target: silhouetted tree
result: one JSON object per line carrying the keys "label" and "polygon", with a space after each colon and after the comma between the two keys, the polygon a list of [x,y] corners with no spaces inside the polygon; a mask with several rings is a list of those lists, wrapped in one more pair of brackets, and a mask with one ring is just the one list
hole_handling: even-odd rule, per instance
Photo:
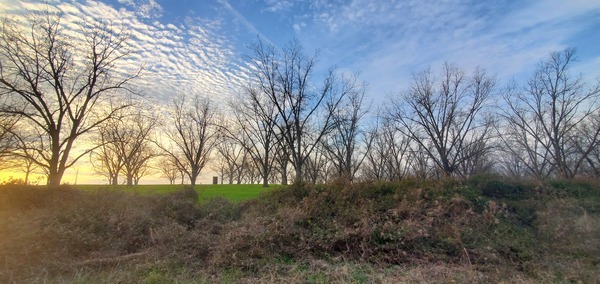
{"label": "silhouetted tree", "polygon": [[196,95],[191,98],[181,95],[173,100],[170,120],[167,121],[165,135],[168,140],[166,143],[158,143],[159,147],[176,162],[178,168],[182,170],[189,179],[191,184],[195,185],[198,177],[201,171],[207,163],[217,140],[217,130],[214,121],[215,112],[209,100],[203,99]]}
{"label": "silhouetted tree", "polygon": [[334,123],[333,116],[343,97],[354,91],[355,85],[350,81],[337,78],[333,71],[328,72],[320,86],[312,81],[316,60],[316,55],[310,57],[305,55],[301,46],[296,40],[292,42],[282,50],[278,51],[272,46],[266,45],[259,41],[251,47],[254,54],[250,60],[253,64],[253,79],[256,84],[255,89],[264,100],[273,105],[276,113],[275,129],[281,137],[280,141],[285,148],[296,174],[295,176],[298,182],[302,182],[303,167],[305,163],[325,135],[333,129]]}
{"label": "silhouetted tree", "polygon": [[221,173],[222,182],[226,176],[228,179],[228,183],[233,185],[234,181],[238,184],[242,182],[245,172],[248,168],[250,163],[247,149],[243,145],[248,145],[250,142],[243,138],[242,133],[235,135],[236,132],[229,132],[238,138],[235,138],[225,135],[220,136],[215,146],[216,152],[221,162],[218,168]]}
{"label": "silhouetted tree", "polygon": [[439,77],[434,76],[430,70],[415,74],[411,88],[401,99],[392,101],[389,111],[389,115],[398,125],[397,129],[409,138],[419,146],[418,150],[424,152],[444,175],[449,176],[457,174],[463,176],[467,173],[460,172],[461,166],[471,160],[486,154],[489,150],[487,144],[493,124],[491,120],[482,111],[494,88],[495,82],[480,69],[476,70],[472,76],[467,77],[464,72],[451,65],[446,63]]}
{"label": "silhouetted tree", "polygon": [[127,34],[122,30],[115,30],[112,26],[99,24],[91,27],[85,25],[79,30],[74,31],[84,40],[79,41],[66,34],[58,16],[47,14],[29,16],[26,23],[4,18],[0,27],[0,93],[6,97],[0,110],[5,115],[12,115],[20,118],[17,135],[24,143],[20,143],[21,148],[15,154],[30,160],[48,173],[48,187],[55,187],[59,185],[65,170],[93,149],[88,148],[75,156],[71,156],[79,137],[93,130],[126,106],[122,105],[114,106],[108,101],[118,94],[117,90],[127,90],[125,85],[138,74],[123,76],[113,71],[129,53],[125,45]]}
{"label": "silhouetted tree", "polygon": [[90,154],[91,161],[90,161],[96,173],[108,178],[109,184],[115,186],[119,184],[118,179],[124,163],[122,154],[121,156],[115,142],[116,138],[113,130],[117,127],[110,124],[117,124],[119,120],[109,120],[99,129],[96,141],[98,147]]}
{"label": "silhouetted tree", "polygon": [[303,171],[304,176],[302,180],[311,184],[324,183],[328,181],[332,170],[331,167],[331,162],[327,154],[326,150],[322,146],[318,146],[312,153],[311,155],[306,161]]}
{"label": "silhouetted tree", "polygon": [[278,113],[275,108],[275,105],[265,98],[258,87],[248,86],[242,94],[241,98],[237,98],[229,104],[232,111],[234,121],[238,130],[235,134],[227,128],[225,130],[229,137],[238,141],[251,157],[251,160],[260,171],[263,187],[267,187],[276,156],[274,149],[277,147],[278,139],[275,127],[278,119]]}
{"label": "silhouetted tree", "polygon": [[531,79],[527,83],[524,89],[520,90],[513,86],[509,89],[504,97],[505,107],[501,107],[501,113],[507,124],[502,134],[505,151],[509,152],[526,166],[529,172],[536,177],[544,177],[552,175],[570,179],[576,175],[587,158],[598,146],[599,130],[597,126],[584,131],[589,135],[584,139],[579,139],[578,125],[587,121],[598,109],[597,103],[600,87],[586,88],[581,76],[571,77],[568,71],[575,54],[575,49],[567,49],[560,52],[553,52],[547,60],[541,62]]}
{"label": "silhouetted tree", "polygon": [[366,143],[370,143],[370,148],[366,155],[363,173],[367,178],[371,179],[395,181],[400,180],[407,176],[410,172],[413,161],[413,153],[411,150],[411,140],[399,131],[388,121],[384,119],[377,128],[369,132],[365,139],[369,139]]}
{"label": "silhouetted tree", "polygon": [[176,162],[170,157],[164,157],[164,158],[160,160],[158,166],[161,172],[163,177],[168,179],[170,184],[173,185],[177,179],[180,175],[180,171],[177,166]]}
{"label": "silhouetted tree", "polygon": [[13,152],[17,146],[17,139],[14,135],[14,128],[17,121],[16,117],[6,116],[0,114],[0,170],[11,166],[10,160],[13,155]]}
{"label": "silhouetted tree", "polygon": [[158,117],[148,111],[150,107],[137,104],[135,110],[124,115],[109,120],[99,127],[98,136],[96,140],[97,148],[92,155],[92,164],[97,172],[109,177],[110,184],[114,185],[118,185],[118,177],[121,173],[125,175],[127,185],[137,184],[142,176],[148,173],[150,160],[158,155],[150,139],[150,136],[158,123]]}
{"label": "silhouetted tree", "polygon": [[[575,136],[575,146],[578,153],[586,153],[589,149],[589,153],[585,157],[584,165],[582,165],[582,172],[588,175],[596,178],[600,177],[600,148],[598,138],[600,130],[600,111],[596,111],[596,113],[592,115],[577,127],[577,133]],[[594,147],[590,147],[590,145],[597,145]]]}
{"label": "silhouetted tree", "polygon": [[[333,117],[334,125],[332,132],[326,136],[323,142],[324,149],[327,153],[330,160],[336,169],[338,176],[351,180],[353,179],[360,166],[365,158],[371,144],[369,140],[363,139],[365,132],[362,120],[369,111],[370,106],[364,105],[364,99],[365,91],[364,86],[361,88],[356,88],[355,92],[349,93],[338,109],[334,111]],[[361,144],[363,142],[367,143]]]}
{"label": "silhouetted tree", "polygon": [[138,184],[140,178],[147,174],[150,167],[150,160],[156,157],[158,153],[150,141],[151,135],[157,126],[159,119],[153,114],[142,109],[150,109],[147,106],[143,108],[139,108],[134,112],[129,114],[123,118],[115,126],[117,127],[113,131],[115,140],[113,142],[116,146],[119,156],[121,156],[123,161],[123,173],[126,175],[127,185]]}

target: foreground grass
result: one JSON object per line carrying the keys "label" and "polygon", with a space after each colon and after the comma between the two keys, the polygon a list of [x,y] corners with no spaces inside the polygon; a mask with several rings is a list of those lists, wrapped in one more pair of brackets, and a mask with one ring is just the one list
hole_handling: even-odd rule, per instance
{"label": "foreground grass", "polygon": [[512,283],[597,283],[600,277],[600,186],[594,182],[518,183],[495,177],[478,177],[463,183],[452,181],[425,181],[407,180],[400,183],[335,183],[324,186],[291,186],[270,191],[255,199],[235,203],[219,196],[197,203],[202,191],[185,189],[159,194],[140,194],[139,190],[80,190],[68,189],[49,191],[38,188],[0,188],[0,282],[97,283],[230,283],[234,282],[257,283]]}
{"label": "foreground grass", "polygon": [[[198,193],[200,203],[211,198],[220,197],[225,198],[233,202],[239,202],[257,198],[261,193],[269,191],[279,187],[278,185],[272,185],[266,188],[258,184],[229,184],[207,185],[203,184],[194,186],[194,188]],[[138,185],[132,186],[120,185],[116,187],[101,185],[79,185],[73,187],[88,191],[101,190],[99,189],[130,191],[142,194],[168,194],[185,189],[187,187],[191,187],[188,185],[169,185],[164,184],[160,185]]]}

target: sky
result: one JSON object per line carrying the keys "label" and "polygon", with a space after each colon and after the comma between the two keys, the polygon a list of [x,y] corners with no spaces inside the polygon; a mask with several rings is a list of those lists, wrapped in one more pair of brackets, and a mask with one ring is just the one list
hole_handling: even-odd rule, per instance
{"label": "sky", "polygon": [[0,0],[0,16],[19,17],[30,11],[47,9],[46,4],[63,13],[63,23],[74,29],[83,22],[96,21],[109,21],[126,27],[132,35],[128,44],[135,54],[119,67],[126,71],[142,67],[144,71],[138,81],[139,90],[149,98],[166,104],[176,93],[197,93],[219,101],[234,97],[249,77],[251,70],[246,60],[251,53],[247,46],[258,39],[281,48],[295,38],[303,45],[307,54],[319,52],[317,75],[334,65],[340,73],[360,73],[359,78],[367,83],[367,97],[377,104],[383,103],[388,96],[400,93],[409,88],[412,74],[430,67],[435,71],[445,62],[453,63],[469,72],[478,66],[497,77],[499,85],[506,84],[513,79],[523,82],[531,75],[538,62],[546,58],[550,52],[572,47],[577,49],[577,61],[572,65],[574,73],[582,73],[588,81],[600,80],[600,0],[559,0],[513,1],[450,0],[440,1],[414,0],[401,1],[339,0],[200,0],[174,0],[34,1]]}

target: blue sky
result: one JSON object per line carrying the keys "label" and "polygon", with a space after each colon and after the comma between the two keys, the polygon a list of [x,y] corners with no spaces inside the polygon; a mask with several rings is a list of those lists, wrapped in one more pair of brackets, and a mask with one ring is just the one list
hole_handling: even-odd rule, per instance
{"label": "blue sky", "polygon": [[65,24],[74,29],[81,20],[112,20],[131,28],[133,37],[130,45],[137,53],[123,69],[144,66],[145,72],[139,83],[146,93],[160,101],[168,100],[175,92],[197,92],[216,98],[224,98],[234,95],[248,77],[249,70],[243,58],[250,53],[246,46],[258,37],[279,47],[296,38],[305,46],[307,54],[319,50],[319,66],[322,71],[335,64],[340,72],[360,72],[360,78],[368,83],[368,95],[376,102],[382,101],[387,95],[401,92],[409,87],[412,73],[430,67],[437,71],[446,60],[469,71],[479,66],[496,75],[501,86],[513,78],[522,81],[529,76],[539,61],[547,57],[549,52],[571,47],[577,47],[579,60],[573,67],[574,72],[583,72],[588,80],[595,81],[600,75],[600,0],[497,1],[457,0],[444,1],[294,0],[283,1],[269,0],[181,0],[169,1],[163,0],[49,1],[25,1],[0,0],[0,13],[11,16],[22,15],[25,10],[43,10],[42,2],[46,2],[64,13]]}
{"label": "blue sky", "polygon": [[[136,72],[142,65],[144,72],[137,82],[138,89],[149,98],[159,103],[166,103],[177,93],[197,93],[219,101],[230,100],[248,80],[251,72],[244,56],[250,54],[247,45],[259,38],[280,47],[296,37],[304,46],[308,54],[320,50],[319,70],[324,71],[334,64],[342,73],[359,72],[360,78],[368,83],[367,94],[376,106],[385,102],[387,96],[401,93],[410,87],[411,74],[430,67],[436,72],[446,60],[470,72],[478,65],[496,76],[501,87],[513,79],[523,82],[531,75],[538,62],[546,58],[550,52],[572,47],[578,48],[578,61],[572,66],[575,73],[581,72],[591,84],[600,79],[600,0],[579,0],[493,1],[463,0],[429,1],[423,0],[396,1],[356,0],[291,0],[287,1],[267,0],[174,0],[106,0],[102,1],[44,0],[0,0],[0,16],[19,18],[31,11],[43,11],[47,9],[46,3],[63,14],[62,23],[73,36],[76,45],[76,35],[82,22],[111,20],[116,26],[123,26],[132,34],[127,46],[135,53],[118,67],[120,72]],[[87,173],[85,178],[80,173],[80,180],[99,183],[94,173]],[[74,171],[66,181],[73,182]]]}

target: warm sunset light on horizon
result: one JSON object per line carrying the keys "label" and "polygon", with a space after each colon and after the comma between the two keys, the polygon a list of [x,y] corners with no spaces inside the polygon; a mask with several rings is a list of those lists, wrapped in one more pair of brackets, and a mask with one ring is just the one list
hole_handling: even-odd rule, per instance
{"label": "warm sunset light on horizon", "polygon": [[[107,179],[98,175],[91,168],[75,167],[74,168],[68,169],[63,178],[62,182],[65,184],[75,185],[76,184],[95,184],[97,185],[108,184]],[[0,171],[0,183],[18,179],[24,180],[25,175],[22,171],[7,169]],[[159,176],[159,173],[154,175],[146,176],[140,182],[140,184],[168,184],[168,180]],[[209,169],[205,169],[198,180],[198,184],[210,184],[215,173]],[[46,184],[46,177],[42,174],[32,173],[29,178],[30,183],[42,185]]]}

